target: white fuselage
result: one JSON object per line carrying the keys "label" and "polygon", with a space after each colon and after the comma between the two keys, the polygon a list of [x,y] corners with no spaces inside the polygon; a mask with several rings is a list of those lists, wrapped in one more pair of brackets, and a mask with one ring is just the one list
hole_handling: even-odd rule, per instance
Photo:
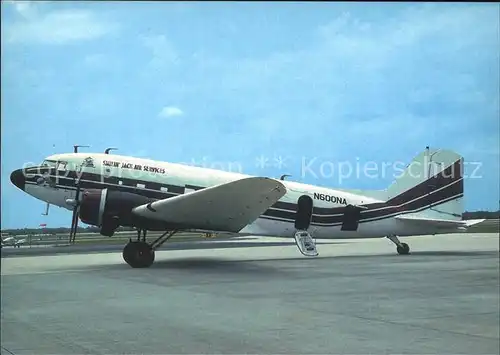
{"label": "white fuselage", "polygon": [[[117,188],[137,194],[154,194],[160,199],[172,197],[180,194],[189,193],[200,188],[204,188],[248,177],[248,175],[197,167],[117,155],[103,154],[70,153],[50,156],[45,160],[51,162],[65,162],[65,166],[58,166],[58,177],[55,185],[26,181],[25,192],[45,202],[72,210],[66,200],[75,198],[75,180],[68,175],[82,172],[91,174],[94,178],[90,179],[81,178],[81,188]],[[283,237],[293,237],[296,231],[294,224],[293,207],[280,208],[279,203],[289,206],[296,204],[299,197],[305,194],[313,198],[314,209],[343,208],[348,204],[354,205],[381,204],[380,209],[388,208],[383,206],[385,199],[377,199],[359,194],[289,181],[282,181],[287,190],[286,194],[279,200],[278,204],[270,208],[269,215],[264,214],[252,223],[243,228],[239,233]],[[315,221],[316,212],[313,212],[313,220],[308,231],[316,238],[360,238],[383,237],[390,234],[405,235],[431,233],[435,231],[410,228],[402,225],[394,217],[397,213],[380,218],[367,218],[360,221],[357,231],[341,231],[342,222],[338,222],[342,214],[337,212],[328,216],[323,213],[321,217],[327,222]],[[81,163],[90,159],[92,163],[80,170]],[[331,223],[328,218],[333,218]]]}

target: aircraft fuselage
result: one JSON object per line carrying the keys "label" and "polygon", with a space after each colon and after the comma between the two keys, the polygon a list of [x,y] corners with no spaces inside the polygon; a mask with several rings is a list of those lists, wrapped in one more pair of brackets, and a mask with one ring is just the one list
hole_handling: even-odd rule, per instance
{"label": "aircraft fuselage", "polygon": [[[70,153],[54,155],[46,158],[42,166],[25,169],[24,181],[19,174],[10,176],[13,183],[29,194],[45,202],[71,210],[68,200],[74,199],[76,188],[75,181],[79,176],[81,189],[110,189],[127,192],[159,200],[244,178],[249,175],[125,156],[95,153]],[[433,229],[423,230],[404,226],[392,217],[402,213],[407,213],[427,208],[429,203],[435,204],[445,200],[450,196],[436,196],[435,201],[429,201],[422,198],[401,200],[388,203],[386,199],[379,199],[349,192],[290,181],[281,181],[287,189],[286,194],[256,220],[242,229],[239,233],[270,236],[292,237],[296,231],[295,223],[298,199],[305,195],[311,197],[313,204],[310,231],[317,238],[359,238],[382,237],[390,234],[405,235],[434,233]],[[345,230],[345,210],[347,206],[363,206],[354,229]]]}

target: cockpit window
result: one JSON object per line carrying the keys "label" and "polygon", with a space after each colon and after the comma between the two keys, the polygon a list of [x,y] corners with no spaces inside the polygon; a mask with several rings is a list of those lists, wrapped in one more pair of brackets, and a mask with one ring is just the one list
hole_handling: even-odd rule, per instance
{"label": "cockpit window", "polygon": [[51,160],[44,160],[41,165],[43,167],[56,167],[57,165],[57,161]]}
{"label": "cockpit window", "polygon": [[65,171],[66,169],[67,162],[61,161],[60,160],[57,164],[57,170],[60,171]]}

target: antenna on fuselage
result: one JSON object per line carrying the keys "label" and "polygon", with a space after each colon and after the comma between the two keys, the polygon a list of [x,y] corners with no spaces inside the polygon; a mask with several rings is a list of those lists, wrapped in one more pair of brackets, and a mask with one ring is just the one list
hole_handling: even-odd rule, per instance
{"label": "antenna on fuselage", "polygon": [[86,147],[88,148],[91,146],[83,145],[76,145],[72,146],[74,147],[74,153],[78,153],[78,148],[82,147]]}
{"label": "antenna on fuselage", "polygon": [[109,151],[114,150],[118,150],[118,148],[110,147],[111,148],[107,148],[104,153],[105,154],[109,154]]}
{"label": "antenna on fuselage", "polygon": [[280,178],[280,180],[285,180],[286,176],[287,177],[293,176],[288,174],[283,174]]}

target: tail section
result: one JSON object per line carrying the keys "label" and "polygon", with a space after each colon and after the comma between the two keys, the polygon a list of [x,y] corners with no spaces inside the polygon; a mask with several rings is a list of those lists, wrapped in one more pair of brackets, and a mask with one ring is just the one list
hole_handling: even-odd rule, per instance
{"label": "tail section", "polygon": [[414,217],[442,220],[458,221],[462,219],[463,207],[463,157],[451,150],[439,149],[427,149],[416,156],[395,181],[387,188],[387,202],[392,205],[401,206],[400,212],[410,214]]}

